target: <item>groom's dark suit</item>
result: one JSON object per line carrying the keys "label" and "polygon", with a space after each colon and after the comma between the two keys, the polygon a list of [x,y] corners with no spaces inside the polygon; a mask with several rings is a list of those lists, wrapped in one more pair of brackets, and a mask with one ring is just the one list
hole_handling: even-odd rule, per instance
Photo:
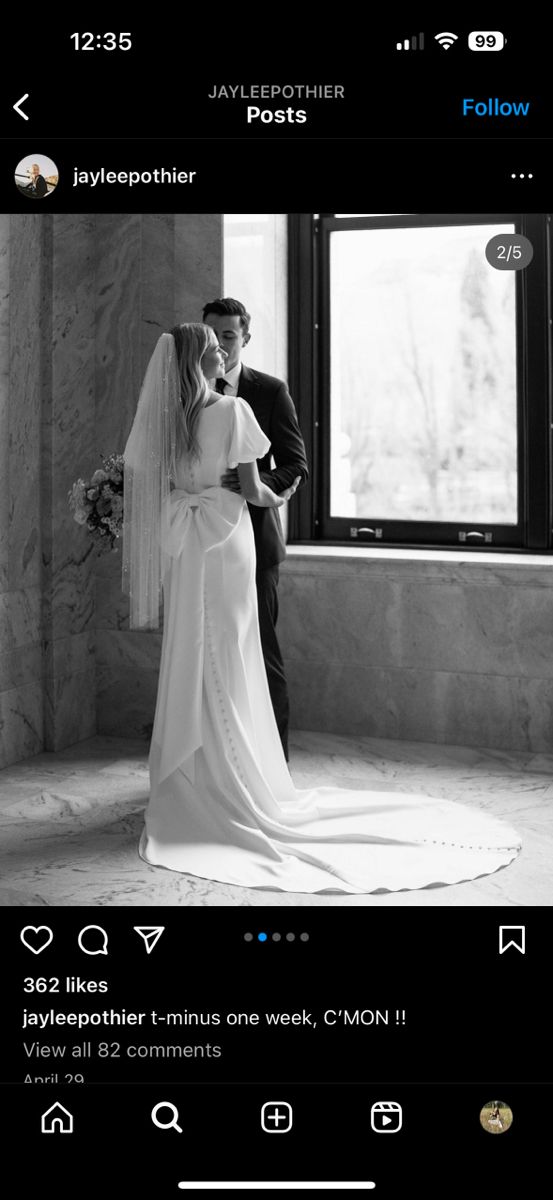
{"label": "groom's dark suit", "polygon": [[[261,428],[271,443],[270,452],[257,463],[261,480],[277,493],[283,492],[300,475],[302,485],[308,479],[308,468],[304,444],[293,402],[283,381],[242,364],[236,393],[249,404]],[[250,505],[249,510],[251,515],[255,539],[257,563],[256,579],[261,640],[272,702],[285,754],[288,759],[288,736],[289,702],[282,657],[275,629],[278,615],[278,587],[279,563],[287,556],[278,510]],[[270,466],[274,458],[275,467]]]}

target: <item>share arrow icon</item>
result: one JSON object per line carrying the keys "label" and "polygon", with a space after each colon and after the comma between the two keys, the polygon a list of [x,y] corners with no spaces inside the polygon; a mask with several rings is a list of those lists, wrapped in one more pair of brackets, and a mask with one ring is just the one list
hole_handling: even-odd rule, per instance
{"label": "share arrow icon", "polygon": [[133,927],[136,932],[143,938],[147,954],[150,954],[164,931],[165,927],[155,926],[143,926],[141,927]]}

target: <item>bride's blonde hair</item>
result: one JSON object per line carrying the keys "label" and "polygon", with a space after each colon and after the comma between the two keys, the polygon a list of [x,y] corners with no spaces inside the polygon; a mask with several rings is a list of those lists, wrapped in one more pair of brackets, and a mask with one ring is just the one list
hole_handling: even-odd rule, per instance
{"label": "bride's blonde hair", "polygon": [[199,445],[196,434],[200,414],[208,399],[210,391],[201,367],[202,358],[209,346],[217,344],[217,338],[210,326],[200,323],[184,323],[169,330],[175,341],[182,412],[181,420],[177,422],[176,439],[176,458],[180,457],[185,452],[195,459],[199,459]]}

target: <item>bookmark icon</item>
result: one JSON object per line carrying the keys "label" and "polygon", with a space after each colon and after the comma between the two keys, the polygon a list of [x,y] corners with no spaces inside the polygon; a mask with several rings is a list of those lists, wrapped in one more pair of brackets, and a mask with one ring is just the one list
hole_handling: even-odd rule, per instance
{"label": "bookmark icon", "polygon": [[152,951],[165,929],[163,926],[142,926],[140,927],[133,927],[136,932],[143,938],[147,954],[149,955]]}
{"label": "bookmark icon", "polygon": [[499,955],[505,953],[509,948],[513,948],[523,955],[525,955],[525,925],[515,926],[499,925]]}

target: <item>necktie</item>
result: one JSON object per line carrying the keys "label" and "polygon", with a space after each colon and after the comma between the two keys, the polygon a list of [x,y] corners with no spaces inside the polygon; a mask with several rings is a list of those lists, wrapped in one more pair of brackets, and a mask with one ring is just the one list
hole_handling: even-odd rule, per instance
{"label": "necktie", "polygon": [[224,378],[220,378],[216,380],[215,386],[215,390],[221,395],[225,394],[225,389],[227,385]]}

